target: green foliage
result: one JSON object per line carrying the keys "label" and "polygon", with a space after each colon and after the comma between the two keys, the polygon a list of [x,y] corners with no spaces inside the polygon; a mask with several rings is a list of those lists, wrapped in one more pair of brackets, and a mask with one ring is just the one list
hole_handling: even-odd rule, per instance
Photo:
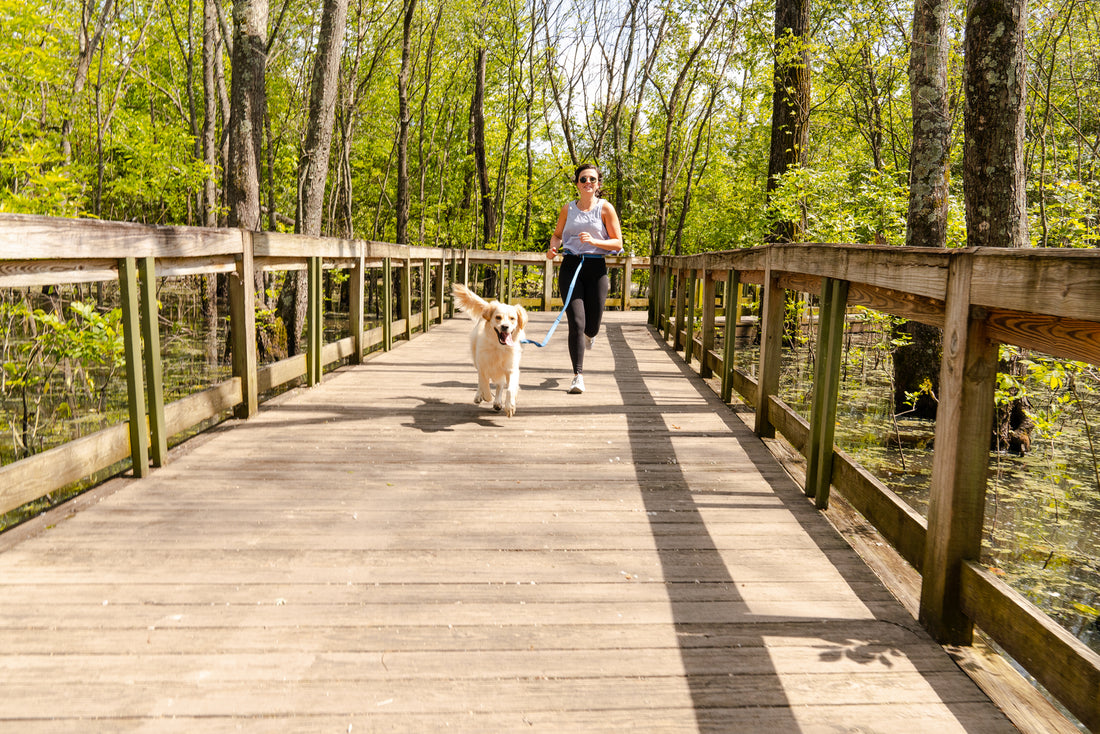
{"label": "green foliage", "polygon": [[[69,304],[71,318],[65,319],[57,312],[30,308],[25,301],[8,302],[0,300],[0,319],[10,337],[4,340],[0,354],[3,372],[0,376],[0,402],[4,406],[9,429],[16,442],[16,456],[24,456],[42,450],[45,437],[50,431],[55,420],[72,414],[72,405],[84,396],[93,400],[92,410],[103,411],[106,407],[111,380],[124,361],[120,309],[101,314],[91,305],[77,301]],[[27,333],[28,337],[18,340],[14,338],[17,333]]]}

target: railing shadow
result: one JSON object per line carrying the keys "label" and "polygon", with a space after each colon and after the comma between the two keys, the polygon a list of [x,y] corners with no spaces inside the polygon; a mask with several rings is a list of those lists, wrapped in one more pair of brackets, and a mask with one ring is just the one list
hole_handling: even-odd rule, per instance
{"label": "railing shadow", "polygon": [[[631,327],[667,354],[672,350],[645,327],[606,326],[615,361],[615,377],[624,402],[634,466],[666,582],[682,659],[700,733],[730,732],[731,719],[729,709],[760,709],[767,728],[785,732],[802,731],[803,724],[790,709],[792,695],[803,700],[807,691],[789,692],[790,671],[776,668],[769,645],[777,638],[801,638],[797,644],[819,649],[813,669],[844,663],[890,670],[905,661],[905,670],[916,669],[965,731],[986,730],[990,722],[975,720],[975,702],[984,698],[974,685],[959,676],[947,654],[914,660],[903,648],[919,641],[934,644],[822,516],[816,512],[759,439],[676,355],[668,354],[679,370],[678,377],[692,381],[709,409],[725,424],[737,445],[772,489],[774,496],[694,488],[677,460],[653,470],[654,457],[677,457],[672,432],[653,429],[665,426],[658,401],[648,386],[625,330]],[[803,615],[754,614],[752,602],[739,590],[760,577],[731,562],[709,530],[704,514],[716,507],[749,511],[762,507],[787,509],[849,588],[859,590],[871,614],[863,618],[813,616],[813,609]],[[694,547],[686,554],[681,532],[670,535],[666,524],[670,512],[689,529]],[[724,650],[725,661],[699,653],[700,648],[714,645]],[[718,614],[700,620],[698,603],[703,597]],[[830,704],[830,691],[818,692],[819,704]],[[737,654],[732,654],[730,640],[736,640]]]}

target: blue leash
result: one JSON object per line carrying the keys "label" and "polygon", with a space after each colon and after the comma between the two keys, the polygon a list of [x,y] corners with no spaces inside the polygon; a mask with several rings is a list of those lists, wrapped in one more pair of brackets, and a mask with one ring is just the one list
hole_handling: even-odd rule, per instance
{"label": "blue leash", "polygon": [[578,277],[585,259],[598,258],[602,258],[604,255],[580,255],[581,260],[576,269],[563,303],[563,307],[549,329],[546,336],[542,342],[529,339],[520,340],[522,344],[533,344],[540,348],[545,347],[559,324],[567,309]]}

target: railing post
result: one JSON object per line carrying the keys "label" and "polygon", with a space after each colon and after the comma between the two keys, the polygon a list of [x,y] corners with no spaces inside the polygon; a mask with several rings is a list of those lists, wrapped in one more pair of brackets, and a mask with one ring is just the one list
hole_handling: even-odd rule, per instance
{"label": "railing post", "polygon": [[686,290],[688,295],[688,303],[685,315],[686,321],[684,325],[685,332],[684,353],[684,360],[690,366],[694,350],[695,312],[698,295],[698,277],[696,269],[688,269],[688,286]]}
{"label": "railing post", "polygon": [[675,317],[673,325],[673,349],[676,351],[683,349],[683,341],[682,332],[684,325],[684,320],[688,297],[687,288],[688,278],[686,272],[678,267],[676,271],[676,292]]}
{"label": "railing post", "polygon": [[128,424],[133,476],[144,477],[149,473],[148,428],[146,421],[146,404],[143,380],[141,334],[136,261],[132,256],[118,260],[119,278],[128,402]]}
{"label": "railing post", "polygon": [[715,334],[716,289],[717,283],[712,274],[704,268],[702,272],[703,282],[703,304],[702,343],[700,358],[700,376],[705,378],[710,376],[714,373],[710,366],[710,353],[714,346]]}
{"label": "railing post", "polygon": [[769,264],[765,271],[761,320],[761,334],[754,430],[757,436],[768,438],[774,437],[775,430],[768,417],[770,397],[778,393],[784,323],[785,290],[779,283],[778,277]]}
{"label": "railing post", "polygon": [[503,303],[511,303],[512,296],[514,292],[514,280],[515,262],[513,257],[509,257],[507,260],[507,274],[506,289],[504,295]]}
{"label": "railing post", "polygon": [[431,289],[429,285],[431,269],[429,258],[424,258],[423,263],[423,268],[421,280],[422,320],[422,333],[426,333],[429,331],[431,318]]}
{"label": "railing post", "polygon": [[961,612],[960,579],[962,562],[980,558],[990,437],[992,428],[998,353],[997,344],[987,337],[984,313],[971,311],[970,290],[973,261],[971,253],[953,253],[949,260],[942,359],[928,515],[928,527],[922,573],[922,583],[919,620],[941,644],[970,645],[974,623]]}
{"label": "railing post", "polygon": [[461,282],[468,286],[470,283],[470,255],[469,251],[464,249],[463,251],[462,266],[461,270],[462,274]]}
{"label": "railing post", "polygon": [[322,358],[321,354],[323,341],[323,317],[322,266],[320,257],[308,257],[307,262],[307,338],[306,361],[306,382],[309,387],[320,383],[322,370],[321,364]]}
{"label": "railing post", "polygon": [[164,402],[163,377],[155,278],[155,257],[143,257],[137,263],[140,280],[142,317],[141,319],[144,350],[145,381],[148,395],[150,438],[150,455],[152,466],[162,467],[167,462],[167,441]]}
{"label": "railing post", "polygon": [[739,272],[735,269],[728,269],[724,297],[724,311],[725,321],[721,391],[721,397],[724,402],[730,402],[732,398],[732,378],[735,367],[735,344],[737,327],[740,320],[740,308],[741,290],[739,280]]}
{"label": "railing post", "polygon": [[437,324],[442,324],[444,319],[445,309],[445,293],[446,267],[447,263],[445,255],[441,255],[439,264],[436,270],[434,284],[438,314],[435,320]]}
{"label": "railing post", "polygon": [[667,342],[669,338],[670,332],[675,326],[677,316],[675,314],[680,311],[680,304],[682,293],[682,280],[680,272],[671,264],[666,275],[668,290],[668,297],[666,301],[667,310],[664,321],[664,340]]}
{"label": "railing post", "polygon": [[258,411],[257,359],[255,323],[255,276],[253,236],[251,232],[242,231],[243,251],[234,276],[230,278],[230,314],[232,334],[232,363],[234,376],[240,379],[242,401],[233,409],[236,418],[249,418]]}
{"label": "railing post", "polygon": [[624,256],[622,287],[622,293],[621,310],[627,312],[631,310],[630,300],[632,292],[633,265],[631,256]]}
{"label": "railing post", "polygon": [[352,269],[349,286],[349,329],[354,341],[354,352],[351,363],[356,364],[361,364],[364,350],[363,342],[365,278],[366,271],[364,255],[361,250]]}
{"label": "railing post", "polygon": [[412,286],[412,261],[410,257],[406,256],[403,260],[401,298],[401,312],[405,327],[405,341],[412,341],[412,336],[411,292]]}
{"label": "railing post", "polygon": [[818,321],[818,344],[811,410],[810,435],[807,453],[806,494],[815,498],[815,506],[820,509],[828,508],[831,477],[837,401],[842,360],[843,334],[847,302],[848,282],[826,277],[822,282],[821,295],[821,309]]}
{"label": "railing post", "polygon": [[386,256],[383,260],[383,286],[382,305],[383,351],[391,351],[393,344],[393,294],[392,259]]}
{"label": "railing post", "polygon": [[543,312],[548,312],[552,310],[553,281],[554,265],[554,261],[550,259],[546,259],[543,274],[543,285],[542,308]]}
{"label": "railing post", "polygon": [[[452,249],[449,256],[450,280],[452,284],[457,282],[458,270],[458,252]],[[453,318],[455,313],[454,308],[454,302],[449,288],[445,288],[444,292],[447,305],[447,312],[448,318]]]}

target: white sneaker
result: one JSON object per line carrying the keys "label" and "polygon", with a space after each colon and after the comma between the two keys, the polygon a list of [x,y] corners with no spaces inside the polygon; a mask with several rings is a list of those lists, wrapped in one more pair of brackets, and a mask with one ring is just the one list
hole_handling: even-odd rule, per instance
{"label": "white sneaker", "polygon": [[570,394],[580,394],[584,392],[584,383],[582,374],[576,374],[573,379],[569,391]]}
{"label": "white sneaker", "polygon": [[596,336],[590,336],[585,335],[586,343],[586,348],[590,350],[593,346],[595,341]]}

